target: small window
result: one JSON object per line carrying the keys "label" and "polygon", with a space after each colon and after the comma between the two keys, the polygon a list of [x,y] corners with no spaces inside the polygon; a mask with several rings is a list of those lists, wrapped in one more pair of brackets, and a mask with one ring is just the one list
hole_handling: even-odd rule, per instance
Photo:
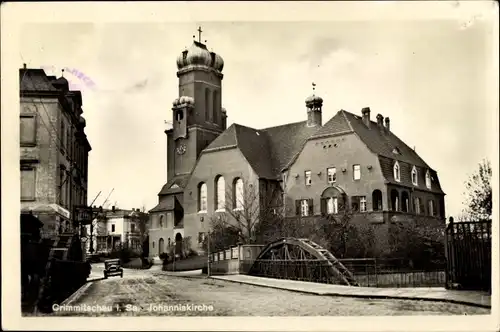
{"label": "small window", "polygon": [[111,232],[115,232],[115,224],[112,224],[111,227]]}
{"label": "small window", "polygon": [[361,196],[360,199],[360,212],[365,212],[367,211],[366,202],[366,198],[365,196]]}
{"label": "small window", "polygon": [[435,216],[435,211],[434,202],[433,200],[429,200],[428,203],[428,207],[429,215],[431,216]]}
{"label": "small window", "polygon": [[308,200],[302,200],[301,203],[301,215],[304,216],[308,216],[309,209]]}
{"label": "small window", "polygon": [[305,171],[305,185],[309,186],[310,184],[311,186],[312,180],[311,175],[311,171]]}
{"label": "small window", "polygon": [[327,198],[327,213],[330,214],[337,214],[338,212],[338,201],[337,197],[331,197]]}
{"label": "small window", "polygon": [[182,110],[178,110],[176,113],[176,121],[180,122],[181,121],[183,120],[184,115]]}
{"label": "small window", "polygon": [[152,244],[152,248],[155,248],[155,242],[153,240]]}
{"label": "small window", "polygon": [[205,233],[201,232],[200,232],[198,234],[198,243],[201,244],[204,242],[205,238]]}
{"label": "small window", "polygon": [[396,161],[393,167],[393,173],[395,181],[400,182],[400,167],[398,162]]}
{"label": "small window", "polygon": [[164,219],[163,215],[160,215],[159,224],[159,228],[163,228],[163,217]]}
{"label": "small window", "polygon": [[336,182],[336,168],[334,167],[327,169],[327,173],[328,183],[331,184]]}
{"label": "small window", "polygon": [[430,173],[428,170],[426,173],[426,187],[429,189],[431,189],[431,178]]}
{"label": "small window", "polygon": [[415,197],[414,200],[414,210],[415,214],[420,214],[420,199],[417,197]]}
{"label": "small window", "polygon": [[415,166],[413,166],[411,175],[412,179],[412,183],[416,186],[418,185],[418,175],[417,170]]}
{"label": "small window", "polygon": [[361,176],[361,170],[360,165],[353,165],[353,179],[356,180],[360,180]]}
{"label": "small window", "polygon": [[20,120],[20,143],[23,144],[36,144],[36,117],[33,115],[21,115]]}
{"label": "small window", "polygon": [[26,200],[35,200],[36,196],[36,177],[35,168],[28,167],[21,169],[21,182],[20,186],[21,192],[21,200],[25,201]]}

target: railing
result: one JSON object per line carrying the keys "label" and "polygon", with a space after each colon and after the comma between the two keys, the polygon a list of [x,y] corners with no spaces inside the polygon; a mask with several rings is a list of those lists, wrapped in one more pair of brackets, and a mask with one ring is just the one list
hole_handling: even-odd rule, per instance
{"label": "railing", "polygon": [[[340,260],[345,267],[353,274],[355,279],[359,286],[372,287],[437,287],[444,286],[445,280],[444,263],[422,269],[416,269],[411,267],[409,262],[398,260],[379,260],[378,259],[346,259]],[[331,273],[330,266],[327,261],[317,260],[297,260],[293,261],[279,260],[260,260],[255,262],[242,260],[240,264],[240,269],[247,267],[247,271],[254,265],[252,275],[273,278],[325,283],[332,284],[337,283],[337,279]]]}
{"label": "railing", "polygon": [[451,288],[472,289],[491,290],[491,237],[492,225],[491,221],[467,222],[458,222],[448,224],[446,231],[446,250],[447,260],[446,287]]}

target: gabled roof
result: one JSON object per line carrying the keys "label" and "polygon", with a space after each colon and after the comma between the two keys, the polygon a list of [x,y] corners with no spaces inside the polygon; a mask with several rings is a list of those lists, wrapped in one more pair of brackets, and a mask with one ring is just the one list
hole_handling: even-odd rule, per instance
{"label": "gabled roof", "polygon": [[319,128],[315,127],[307,127],[307,121],[302,121],[278,126],[261,129],[256,129],[237,124],[233,124],[212,142],[203,152],[206,153],[225,148],[238,148],[247,160],[259,177],[269,179],[279,179],[281,171],[300,150],[305,142]]}
{"label": "gabled roof", "polygon": [[[339,112],[346,118],[353,130],[367,146],[375,154],[396,160],[405,162],[419,167],[430,168],[420,157],[414,150],[409,147],[391,131],[378,127],[376,122],[371,121],[370,128],[367,127],[360,116],[355,115],[343,110]],[[395,148],[399,150],[398,154],[392,153]]]}
{"label": "gabled roof", "polygon": [[181,193],[185,187],[189,178],[189,174],[183,174],[185,175],[181,175],[175,176],[166,183],[162,188],[159,194],[158,193],[159,196],[177,193]]}
{"label": "gabled roof", "polygon": [[55,92],[59,91],[52,83],[48,77],[43,69],[20,69],[19,71],[20,87],[20,91],[41,91],[45,92],[50,91]]}
{"label": "gabled roof", "polygon": [[[352,132],[356,133],[359,137],[370,150],[377,155],[404,162],[417,166],[425,168],[430,168],[420,157],[414,150],[409,147],[402,141],[391,131],[389,131],[384,128],[379,128],[376,122],[370,120],[370,128],[363,122],[362,117],[343,110],[341,110],[310,138],[312,139],[326,136],[335,135]],[[393,153],[394,149],[398,149],[399,153]]]}

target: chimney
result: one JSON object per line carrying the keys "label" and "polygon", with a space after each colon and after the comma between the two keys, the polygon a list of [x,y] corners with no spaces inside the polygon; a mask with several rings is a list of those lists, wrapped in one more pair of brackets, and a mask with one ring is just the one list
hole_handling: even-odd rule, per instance
{"label": "chimney", "polygon": [[115,210],[115,206],[112,206],[112,211],[114,214]]}
{"label": "chimney", "polygon": [[376,119],[377,117],[377,126],[380,128],[378,129],[382,129],[384,128],[383,123],[384,118],[381,114],[377,114]]}
{"label": "chimney", "polygon": [[27,69],[27,67],[26,63],[23,63],[23,69]]}
{"label": "chimney", "polygon": [[368,128],[370,128],[370,108],[368,107],[366,107],[362,109],[362,117],[363,121]]}
{"label": "chimney", "polygon": [[389,117],[386,117],[385,120],[385,126],[388,132],[389,130],[390,132],[390,121]]}

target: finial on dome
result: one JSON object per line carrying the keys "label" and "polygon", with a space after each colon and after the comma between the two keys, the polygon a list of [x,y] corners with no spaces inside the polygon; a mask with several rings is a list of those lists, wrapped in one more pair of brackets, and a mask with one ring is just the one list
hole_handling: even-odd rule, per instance
{"label": "finial on dome", "polygon": [[313,96],[314,94],[316,85],[313,81],[312,83],[313,91]]}

